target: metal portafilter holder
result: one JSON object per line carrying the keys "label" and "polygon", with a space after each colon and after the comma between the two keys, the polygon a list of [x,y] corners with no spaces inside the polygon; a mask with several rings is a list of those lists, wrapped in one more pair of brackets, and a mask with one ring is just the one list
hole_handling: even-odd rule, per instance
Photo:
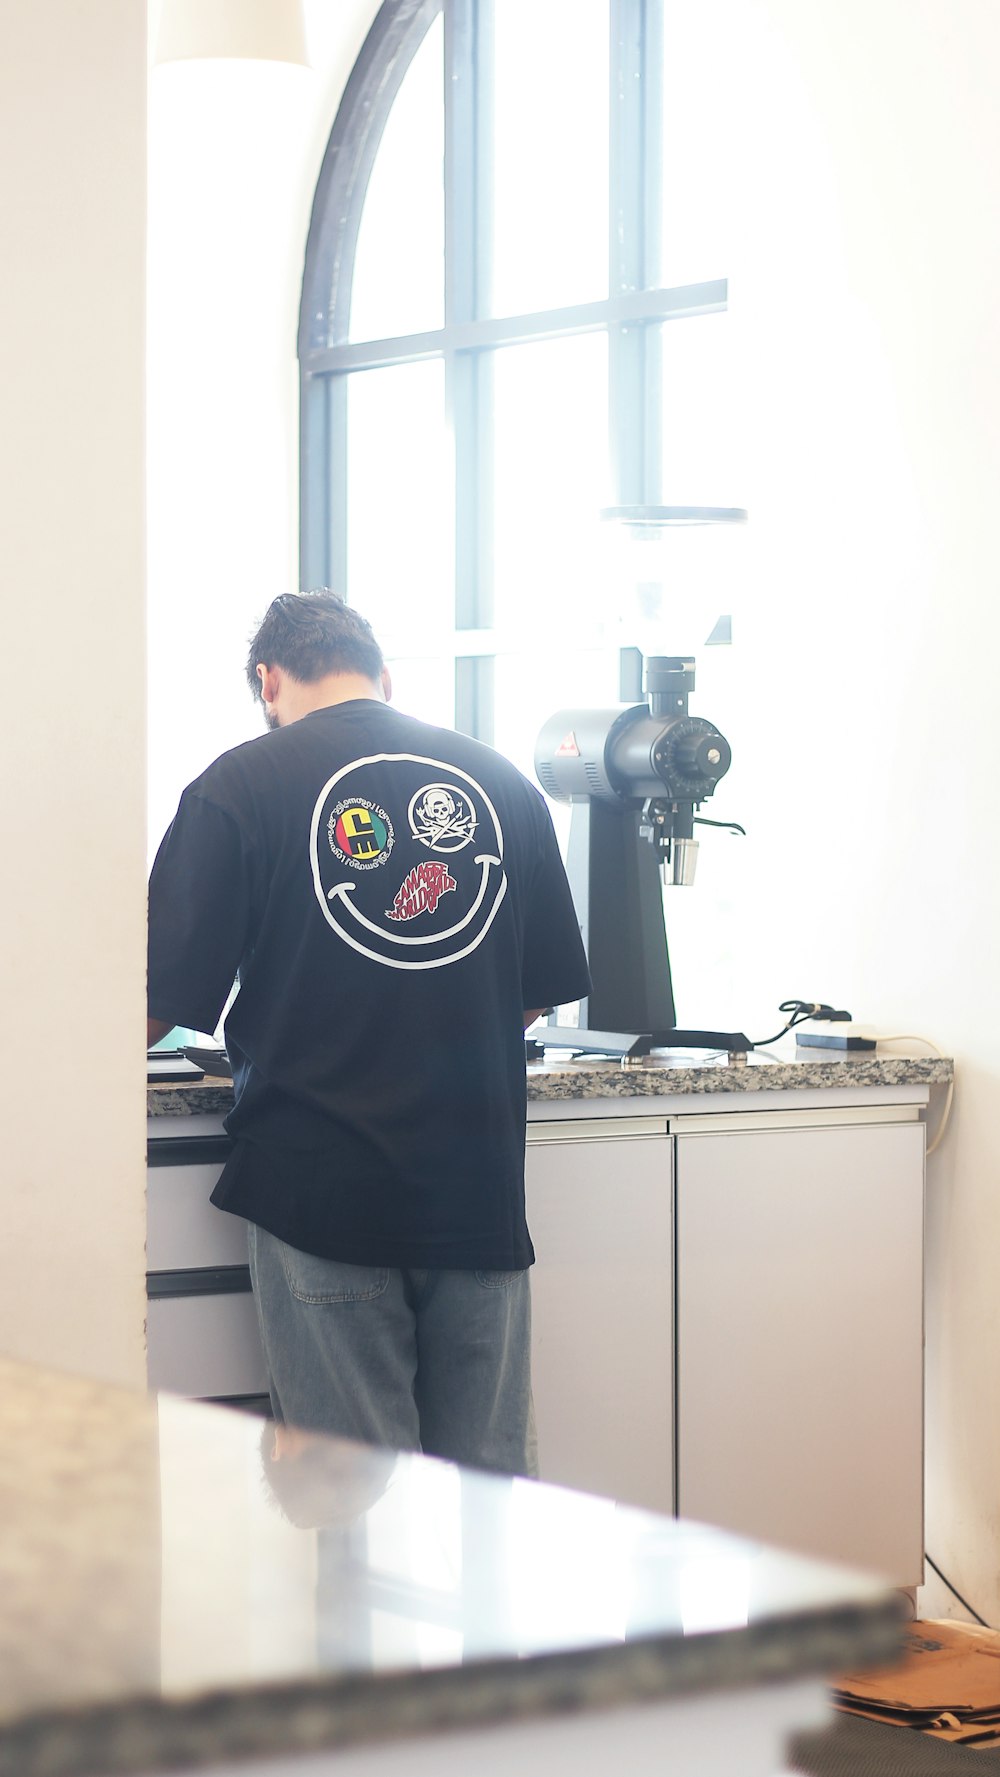
{"label": "metal portafilter holder", "polygon": [[712,795],[731,764],[730,745],[712,721],[689,713],[688,700],[695,683],[694,661],[690,657],[650,656],[642,680],[647,702],[622,709],[556,711],[540,732],[535,751],[535,774],[549,797],[572,805],[567,871],[591,969],[593,992],[580,1006],[580,1025],[543,1024],[535,1039],[548,1047],[622,1056],[623,1065],[634,1064],[658,1048],[725,1049],[734,1065],[744,1064],[751,1045],[743,1033],[677,1029],[661,885],[691,886],[695,876],[698,845],[693,833],[699,805]]}

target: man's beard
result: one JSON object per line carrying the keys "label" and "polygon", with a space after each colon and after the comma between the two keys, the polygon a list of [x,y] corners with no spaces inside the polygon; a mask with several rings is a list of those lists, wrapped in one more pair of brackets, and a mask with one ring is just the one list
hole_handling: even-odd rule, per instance
{"label": "man's beard", "polygon": [[265,722],[268,729],[272,731],[278,730],[279,724],[277,713],[273,708],[269,710],[265,708],[264,712]]}

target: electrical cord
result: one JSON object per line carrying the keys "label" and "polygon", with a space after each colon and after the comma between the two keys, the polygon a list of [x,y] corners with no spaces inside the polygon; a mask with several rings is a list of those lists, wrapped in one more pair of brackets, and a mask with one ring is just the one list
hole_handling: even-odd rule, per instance
{"label": "electrical cord", "polygon": [[[934,1132],[934,1140],[927,1148],[927,1160],[936,1152],[943,1142],[956,1092],[956,1081],[953,1074],[949,1081],[940,1123]],[[912,1031],[900,1031],[894,1036],[879,1036],[879,1043],[927,1043],[927,1048],[933,1048],[935,1054],[945,1060],[945,1052],[927,1036],[918,1036]]]}
{"label": "electrical cord", "polygon": [[715,828],[727,830],[738,836],[746,837],[746,830],[739,823],[719,820],[701,816],[693,816],[693,824],[704,825]]}
{"label": "electrical cord", "polygon": [[[779,1011],[789,1014],[787,1022],[773,1037],[751,1043],[754,1049],[770,1046],[778,1041],[797,1025],[810,1018],[819,1018],[826,1022],[851,1022],[851,1014],[844,1010],[837,1010],[825,1004],[810,1003],[800,1000],[788,1000],[780,1004]],[[939,1123],[933,1139],[926,1149],[926,1156],[930,1157],[940,1146],[948,1126],[954,1100],[954,1077],[949,1081]],[[906,1041],[926,1044],[938,1057],[944,1059],[943,1051],[930,1039],[916,1033],[878,1034],[877,1043],[884,1044]]]}
{"label": "electrical cord", "polygon": [[772,1037],[758,1041],[754,1041],[751,1046],[755,1049],[769,1046],[776,1042],[798,1024],[810,1018],[817,1017],[830,1022],[851,1020],[851,1014],[843,1010],[837,1010],[825,1004],[808,1002],[801,1000],[787,1000],[779,1005],[779,1011],[790,1015],[785,1025]]}
{"label": "electrical cord", "polygon": [[950,1581],[925,1550],[925,1560],[927,1564],[947,1588],[975,1620],[979,1624],[985,1628],[991,1627]]}

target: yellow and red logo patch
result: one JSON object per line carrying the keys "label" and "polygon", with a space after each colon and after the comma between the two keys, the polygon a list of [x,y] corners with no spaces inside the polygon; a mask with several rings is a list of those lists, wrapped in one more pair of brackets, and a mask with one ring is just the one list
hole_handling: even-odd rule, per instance
{"label": "yellow and red logo patch", "polygon": [[373,869],[386,861],[393,847],[394,839],[392,824],[384,809],[364,798],[355,798],[337,804],[329,816],[327,831],[331,849],[342,861],[360,869]]}

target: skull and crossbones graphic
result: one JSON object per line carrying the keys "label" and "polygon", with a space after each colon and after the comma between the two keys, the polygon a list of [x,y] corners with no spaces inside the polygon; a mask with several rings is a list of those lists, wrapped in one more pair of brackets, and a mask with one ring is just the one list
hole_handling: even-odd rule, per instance
{"label": "skull and crossbones graphic", "polygon": [[435,851],[449,853],[460,850],[472,841],[478,822],[471,800],[452,785],[438,783],[423,787],[412,798],[408,811],[412,836],[420,843]]}

